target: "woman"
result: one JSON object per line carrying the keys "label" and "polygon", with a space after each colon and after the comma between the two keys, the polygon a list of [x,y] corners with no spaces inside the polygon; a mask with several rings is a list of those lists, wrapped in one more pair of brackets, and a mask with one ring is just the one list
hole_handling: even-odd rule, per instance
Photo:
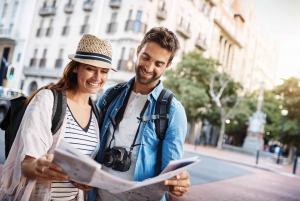
{"label": "woman", "polygon": [[[79,43],[75,54],[68,56],[72,60],[66,67],[62,77],[56,84],[47,86],[39,89],[30,96],[27,100],[27,107],[15,140],[9,155],[3,167],[3,176],[2,181],[3,185],[0,194],[0,200],[64,200],[83,200],[83,195],[82,190],[89,190],[90,187],[78,184],[69,180],[68,176],[62,172],[62,168],[52,162],[54,149],[63,138],[85,154],[94,157],[99,149],[99,130],[97,116],[91,106],[90,95],[96,93],[102,88],[106,81],[109,69],[116,71],[111,65],[112,49],[108,40],[102,40],[92,35],[87,34],[83,36]],[[51,132],[51,122],[54,97],[50,89],[61,90],[66,95],[66,115],[60,128],[53,136]]]}

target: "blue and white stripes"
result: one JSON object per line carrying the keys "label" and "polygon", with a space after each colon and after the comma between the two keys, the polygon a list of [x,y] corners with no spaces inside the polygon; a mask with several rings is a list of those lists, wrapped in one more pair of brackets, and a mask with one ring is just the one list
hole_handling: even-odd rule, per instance
{"label": "blue and white stripes", "polygon": [[107,56],[103,54],[96,53],[84,52],[76,51],[76,53],[74,57],[75,58],[85,59],[96,60],[102,61],[110,64],[112,63],[112,61],[111,57]]}

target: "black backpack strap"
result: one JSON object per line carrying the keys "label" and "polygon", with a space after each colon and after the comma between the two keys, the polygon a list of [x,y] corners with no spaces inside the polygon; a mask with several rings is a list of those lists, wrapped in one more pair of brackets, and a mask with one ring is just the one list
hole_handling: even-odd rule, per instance
{"label": "black backpack strap", "polygon": [[102,120],[102,116],[103,118],[101,111],[95,104],[91,99],[90,97],[89,99],[89,104],[91,105],[93,113],[94,113],[98,122],[99,129],[101,129],[100,124]]}
{"label": "black backpack strap", "polygon": [[99,126],[101,126],[98,128],[101,128],[103,123],[104,117],[105,119],[106,112],[110,104],[117,96],[119,94],[126,88],[127,84],[127,82],[123,82],[118,84],[111,89],[108,94],[104,95],[105,96],[103,100],[103,105],[102,116]]}
{"label": "black backpack strap", "polygon": [[54,134],[58,131],[62,124],[65,116],[66,115],[66,111],[67,103],[65,91],[51,89],[52,92],[54,97],[53,109],[51,110],[53,111],[52,116],[52,125],[51,130],[52,134]]}
{"label": "black backpack strap", "polygon": [[158,175],[161,173],[162,155],[162,144],[165,137],[166,131],[168,126],[169,112],[172,99],[174,95],[171,91],[167,89],[163,89],[160,94],[157,101],[155,111],[155,115],[159,114],[159,118],[155,120],[154,119],[155,125],[155,127],[157,136],[160,140],[158,144],[157,152],[156,171],[156,175]]}
{"label": "black backpack strap", "polygon": [[103,106],[104,106],[103,110],[104,114],[108,108],[110,104],[116,97],[121,91],[123,91],[127,85],[127,82],[122,82],[124,83],[120,83],[112,88],[109,92],[105,97],[103,101]]}

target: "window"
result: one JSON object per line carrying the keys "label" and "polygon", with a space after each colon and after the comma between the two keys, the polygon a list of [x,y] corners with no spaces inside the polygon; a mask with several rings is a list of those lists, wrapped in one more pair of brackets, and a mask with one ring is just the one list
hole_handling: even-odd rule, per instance
{"label": "window", "polygon": [[134,32],[139,32],[139,31],[141,27],[141,25],[140,21],[141,23],[142,11],[138,10],[137,12],[136,19],[134,25]]}
{"label": "window", "polygon": [[70,17],[67,17],[66,20],[65,26],[63,28],[62,32],[62,36],[67,36],[69,32],[70,27],[69,26]]}
{"label": "window", "polygon": [[17,62],[19,62],[21,57],[21,53],[18,53],[17,60]]}
{"label": "window", "polygon": [[133,61],[134,52],[134,48],[131,48],[129,52],[129,57],[126,68],[127,71],[132,71],[134,66]]}
{"label": "window", "polygon": [[41,20],[40,25],[40,26],[37,30],[36,37],[41,37],[42,33],[43,21],[44,20]]}
{"label": "window", "polygon": [[107,33],[113,33],[117,31],[117,22],[116,24],[117,13],[112,13],[111,20],[111,21],[108,25],[107,29]]}
{"label": "window", "polygon": [[30,60],[30,62],[29,66],[31,67],[35,67],[36,65],[37,61],[36,57],[37,59],[37,51],[39,50],[35,49],[34,52],[33,56]]}
{"label": "window", "polygon": [[160,0],[158,3],[158,7],[161,11],[165,10],[165,2],[162,0]]}
{"label": "window", "polygon": [[14,4],[12,16],[15,16],[18,6],[18,1],[15,1],[15,4]]}
{"label": "window", "polygon": [[129,10],[128,20],[130,20],[132,15],[132,10]]}
{"label": "window", "polygon": [[89,26],[88,24],[89,18],[88,14],[86,17],[85,15],[84,23],[85,24],[81,26],[80,34],[84,34],[88,32]]}
{"label": "window", "polygon": [[58,59],[56,59],[55,66],[55,68],[61,68],[62,67],[63,59],[62,61],[63,55],[63,49],[60,49],[58,57]]}
{"label": "window", "polygon": [[125,47],[122,47],[120,59],[118,65],[117,70],[121,70],[124,63],[125,62],[124,59]]}
{"label": "window", "polygon": [[55,7],[56,5],[56,0],[54,0],[52,3],[52,7]]}
{"label": "window", "polygon": [[3,19],[5,16],[7,11],[8,5],[8,3],[5,3],[3,8],[2,17]]}
{"label": "window", "polygon": [[40,60],[39,67],[45,67],[46,65],[46,59],[47,49],[44,49],[43,54],[42,60],[41,58]]}
{"label": "window", "polygon": [[46,30],[46,36],[49,36],[47,37],[51,36],[52,32],[53,27],[52,29],[53,19],[51,19],[49,23],[49,26]]}
{"label": "window", "polygon": [[13,28],[13,24],[11,23],[9,27],[9,33],[11,33]]}

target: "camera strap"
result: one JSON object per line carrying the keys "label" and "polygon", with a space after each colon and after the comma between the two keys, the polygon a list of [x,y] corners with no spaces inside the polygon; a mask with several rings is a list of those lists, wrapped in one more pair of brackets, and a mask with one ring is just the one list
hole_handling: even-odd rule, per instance
{"label": "camera strap", "polygon": [[[128,102],[132,89],[133,84],[130,89],[130,91],[126,96],[124,102],[122,106],[118,112],[115,117],[115,122],[109,115],[109,118],[112,124],[114,130],[112,136],[112,137],[109,144],[109,149],[111,146],[112,141],[115,139],[115,132],[117,129],[119,125],[123,118]],[[139,123],[138,128],[136,132],[135,137],[131,146],[130,149],[128,156],[130,158],[134,147],[139,145],[141,144],[135,144],[139,131],[142,120],[141,120],[150,102],[147,100],[140,114],[139,121]]]}

